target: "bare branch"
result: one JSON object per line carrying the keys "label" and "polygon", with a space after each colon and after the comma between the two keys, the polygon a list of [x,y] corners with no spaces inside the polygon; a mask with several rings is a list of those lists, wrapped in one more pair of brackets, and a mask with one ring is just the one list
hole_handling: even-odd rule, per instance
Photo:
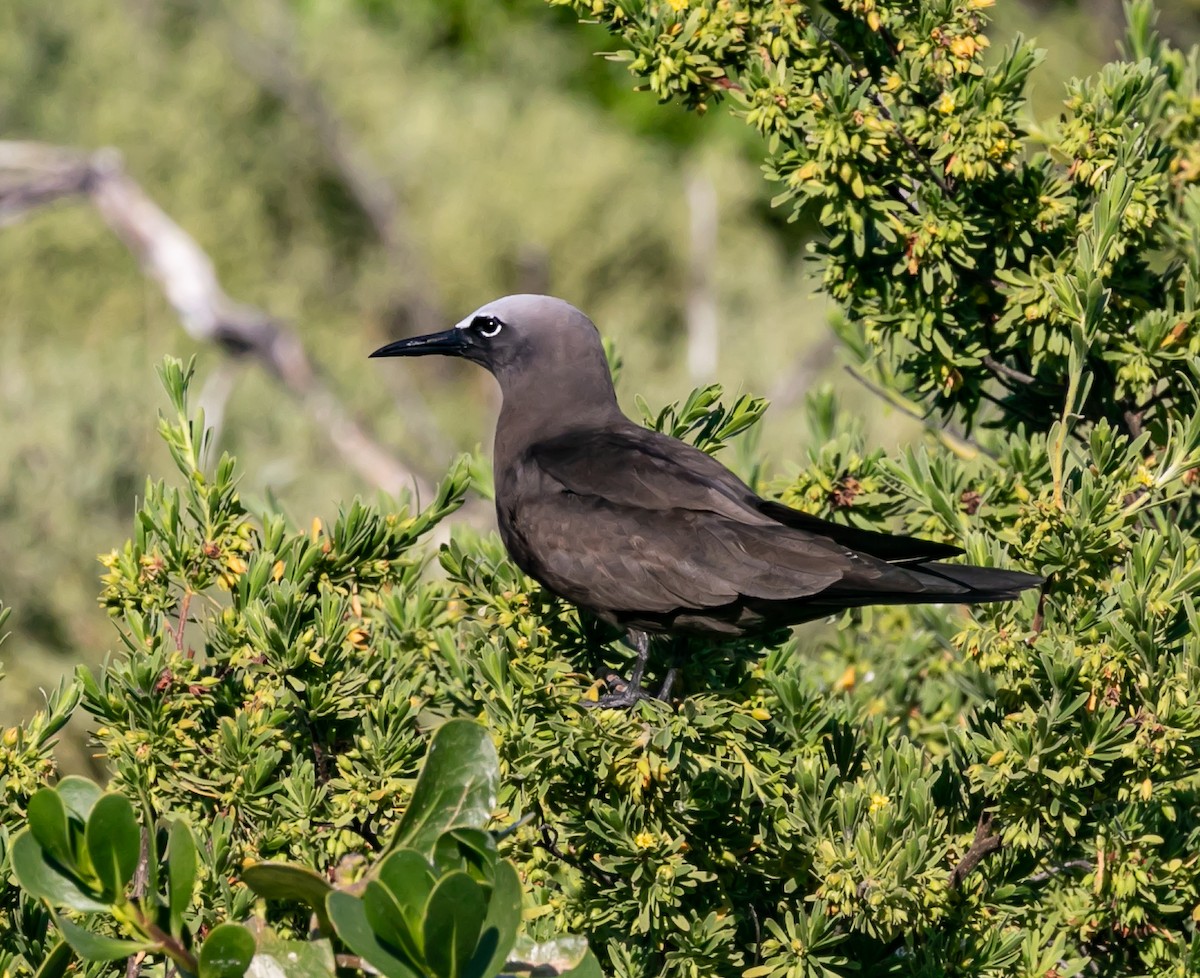
{"label": "bare branch", "polygon": [[1015,381],[1025,385],[1030,385],[1036,383],[1036,378],[1026,373],[1022,372],[996,360],[990,356],[983,356],[980,361],[990,370],[1001,377]]}
{"label": "bare branch", "polygon": [[0,223],[6,216],[10,222],[40,204],[68,196],[86,194],[110,228],[137,258],[146,274],[158,283],[187,333],[197,341],[216,344],[233,356],[250,356],[262,365],[299,401],[345,459],[366,481],[391,493],[410,486],[422,499],[431,497],[431,484],[399,461],[353,418],[315,369],[297,335],[286,323],[255,307],[234,301],[222,290],[211,259],[190,236],[161,209],[124,170],[119,154],[110,148],[89,155],[48,145],[0,141]]}
{"label": "bare branch", "polygon": [[985,856],[1001,848],[1001,836],[992,833],[993,823],[993,815],[980,817],[972,844],[951,872],[948,885],[953,889],[958,888],[966,877],[975,869]]}
{"label": "bare branch", "polygon": [[295,117],[313,133],[323,153],[367,219],[393,267],[405,269],[407,284],[399,300],[398,318],[417,333],[444,328],[445,319],[427,273],[421,266],[420,250],[407,232],[403,204],[387,179],[352,135],[317,83],[303,72],[293,39],[294,31],[293,16],[285,4],[275,3],[269,9],[273,25],[268,35],[252,32],[238,22],[236,5],[225,5],[223,20],[229,39],[230,53],[242,71],[282,102]]}

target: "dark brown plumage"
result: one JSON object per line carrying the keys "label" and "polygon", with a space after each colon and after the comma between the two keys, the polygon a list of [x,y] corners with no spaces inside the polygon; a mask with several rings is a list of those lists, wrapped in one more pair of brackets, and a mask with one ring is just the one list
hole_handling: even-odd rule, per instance
{"label": "dark brown plumage", "polygon": [[517,294],[485,305],[447,332],[390,343],[371,356],[457,355],[487,367],[500,383],[503,404],[496,431],[494,462],[497,515],[501,535],[514,562],[552,592],[629,631],[644,664],[645,633],[690,632],[741,635],[820,618],[846,608],[874,604],[1010,601],[1042,580],[1030,574],[942,562],[962,552],[957,548],[916,538],[861,530],[831,523],[761,498],[718,461],[687,444],[636,425],[620,412],[597,330],[587,317],[560,298]]}

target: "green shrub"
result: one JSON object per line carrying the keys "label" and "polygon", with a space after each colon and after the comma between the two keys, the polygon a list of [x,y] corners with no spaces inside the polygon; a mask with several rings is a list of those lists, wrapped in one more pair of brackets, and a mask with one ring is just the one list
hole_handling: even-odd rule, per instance
{"label": "green shrub", "polygon": [[[700,108],[726,97],[763,136],[786,201],[813,208],[829,233],[821,247],[828,289],[845,307],[844,337],[868,378],[928,421],[928,442],[890,455],[872,448],[826,395],[809,400],[815,447],[804,464],[766,485],[787,502],[830,517],[960,542],[971,561],[1039,570],[1050,578],[1044,595],[963,613],[939,607],[851,611],[830,634],[802,628],[791,641],[660,647],[653,668],[687,657],[675,704],[585,711],[597,673],[625,665],[623,647],[513,569],[495,538],[460,532],[438,553],[444,577],[425,576],[422,536],[461,501],[469,467],[456,465],[427,509],[389,514],[356,502],[330,527],[295,528],[274,514],[255,520],[240,505],[231,461],[206,474],[198,464],[202,424],[187,418],[184,371],[169,365],[166,377],[178,417],[163,428],[184,480],[178,489],[150,486],[131,543],[107,558],[104,597],[128,648],[78,687],[116,787],[155,820],[174,813],[198,830],[202,869],[189,920],[194,933],[259,912],[283,941],[304,937],[307,915],[256,898],[239,880],[250,863],[294,861],[327,878],[381,853],[409,804],[428,731],[462,715],[482,722],[498,749],[500,853],[515,866],[529,896],[525,925],[532,942],[567,931],[586,934],[605,971],[617,976],[1018,975],[1188,975],[1200,968],[1196,751],[1200,743],[1196,475],[1200,454],[1196,167],[1197,55],[1178,53],[1154,36],[1149,6],[1132,6],[1129,59],[1072,86],[1064,121],[1030,139],[1016,121],[1025,81],[1037,58],[1023,42],[985,62],[984,2],[850,2],[814,16],[798,2],[574,2],[619,33],[652,90]],[[713,449],[760,414],[752,400],[725,411],[711,391],[647,418]],[[47,951],[45,914],[9,899],[0,944],[9,971],[37,968]],[[44,772],[44,734],[17,732],[26,753],[0,747],[0,774],[19,773],[2,820],[15,827]]]}

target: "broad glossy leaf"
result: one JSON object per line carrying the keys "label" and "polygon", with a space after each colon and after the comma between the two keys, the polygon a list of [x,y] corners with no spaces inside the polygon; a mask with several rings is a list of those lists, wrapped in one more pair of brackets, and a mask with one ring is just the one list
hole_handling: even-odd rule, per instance
{"label": "broad glossy leaf", "polygon": [[456,869],[466,869],[475,879],[482,879],[490,883],[498,856],[495,841],[491,834],[479,828],[459,827],[440,834],[434,848],[433,861],[436,867],[444,873]]}
{"label": "broad glossy leaf", "polygon": [[577,965],[561,974],[570,978],[605,978],[598,960],[589,947]]}
{"label": "broad glossy leaf", "polygon": [[108,911],[110,904],[88,890],[66,870],[47,860],[44,851],[27,827],[17,834],[12,840],[10,854],[12,867],[22,888],[35,898],[44,900],[52,905],[83,911]]}
{"label": "broad glossy leaf", "polygon": [[102,796],[93,806],[86,825],[85,835],[89,854],[96,874],[104,885],[106,894],[116,898],[121,897],[137,869],[141,848],[141,834],[132,805],[122,794],[110,793]]}
{"label": "broad glossy leaf", "polygon": [[477,947],[464,972],[465,978],[491,978],[501,970],[515,942],[522,915],[522,892],[519,878],[515,869],[509,861],[503,860],[496,864],[492,891]]}
{"label": "broad glossy leaf", "polygon": [[419,971],[423,960],[422,945],[421,914],[419,909],[414,921],[409,919],[391,891],[377,880],[371,880],[366,885],[362,899],[368,920],[378,939],[388,946],[403,960]]}
{"label": "broad glossy leaf", "polygon": [[70,945],[64,940],[60,940],[43,962],[36,973],[35,978],[62,978],[75,958],[74,952]]}
{"label": "broad glossy leaf", "polygon": [[333,890],[328,881],[312,870],[305,867],[287,863],[267,862],[254,864],[242,870],[242,879],[256,894],[265,899],[298,901],[308,904],[317,916],[322,934],[330,935],[334,932],[326,908],[326,898]]}
{"label": "broad glossy leaf", "polygon": [[217,926],[211,931],[201,947],[198,958],[199,978],[241,978],[249,967],[255,952],[255,941],[249,930],[238,924],[226,923]]}
{"label": "broad glossy leaf", "polygon": [[[541,943],[534,942],[525,935],[521,935],[516,942],[506,971],[527,972],[536,969],[541,970],[550,969],[558,975],[575,973],[575,969],[585,966],[590,953],[586,938],[576,935],[566,935]],[[586,971],[575,974],[575,978],[593,978]]]}
{"label": "broad glossy leaf", "polygon": [[483,829],[492,814],[499,777],[498,759],[489,734],[481,725],[467,719],[455,719],[446,722],[436,731],[408,808],[399,824],[392,846],[412,848],[427,856],[431,854],[440,835],[446,830],[460,826]]}
{"label": "broad glossy leaf", "polygon": [[299,940],[283,940],[265,927],[257,936],[257,950],[246,972],[246,978],[332,978],[336,973],[335,958],[330,940],[303,941]]}
{"label": "broad glossy leaf", "polygon": [[357,898],[341,891],[333,891],[328,894],[326,902],[328,915],[339,938],[355,953],[388,978],[424,978],[379,941],[367,918],[363,902]]}
{"label": "broad glossy leaf", "polygon": [[103,794],[102,789],[94,782],[81,776],[66,776],[59,781],[55,789],[68,811],[82,822],[86,823],[93,807]]}
{"label": "broad glossy leaf", "polygon": [[110,937],[93,933],[67,919],[56,915],[55,924],[64,939],[81,958],[97,961],[106,961],[124,958],[142,951],[153,949],[156,945],[152,943]]}
{"label": "broad glossy leaf", "polygon": [[401,849],[390,854],[379,862],[376,873],[378,881],[390,891],[415,932],[420,933],[424,909],[437,879],[429,862],[415,850]]}
{"label": "broad glossy leaf", "polygon": [[183,935],[183,915],[191,901],[197,873],[197,851],[194,836],[188,824],[177,817],[170,825],[166,855],[167,867],[167,899],[171,934],[177,938]]}
{"label": "broad glossy leaf", "polygon": [[74,867],[75,862],[70,843],[66,808],[61,798],[53,788],[42,788],[30,798],[27,812],[29,829],[39,844],[50,858],[65,867]]}
{"label": "broad glossy leaf", "polygon": [[460,978],[465,975],[468,963],[473,957],[487,911],[487,901],[483,887],[463,871],[455,871],[443,877],[434,888],[426,907],[424,923],[424,948],[425,960],[431,971],[439,978]]}

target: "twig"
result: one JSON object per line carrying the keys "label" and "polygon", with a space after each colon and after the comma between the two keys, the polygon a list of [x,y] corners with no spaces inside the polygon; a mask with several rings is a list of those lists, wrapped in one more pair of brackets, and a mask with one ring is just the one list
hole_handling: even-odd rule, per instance
{"label": "twig", "polygon": [[1028,374],[1018,370],[996,360],[989,355],[981,358],[983,365],[999,376],[1016,381],[1024,385],[1031,385],[1036,383],[1036,378]]}
{"label": "twig", "polygon": [[973,842],[949,875],[949,885],[951,889],[957,889],[963,881],[978,865],[986,855],[1001,848],[1001,836],[992,833],[993,815],[980,816]]}
{"label": "twig", "polygon": [[189,587],[185,591],[181,602],[176,633],[174,637],[177,650],[183,651],[184,633],[187,621],[187,616],[191,598],[193,593]]}
{"label": "twig", "polygon": [[1092,863],[1085,859],[1078,859],[1065,862],[1059,865],[1049,867],[1045,870],[1027,877],[1027,882],[1042,882],[1068,870],[1090,870],[1094,868]]}
{"label": "twig", "polygon": [[[140,845],[139,856],[132,882],[131,896],[135,902],[139,902],[145,897],[149,879],[149,857],[150,836],[148,828],[142,827],[140,834]],[[138,978],[145,955],[145,951],[140,951],[128,957],[126,967],[126,978]]]}
{"label": "twig", "polygon": [[271,3],[270,14],[276,26],[269,36],[257,36],[240,25],[233,13],[239,6],[226,3],[224,21],[228,31],[230,51],[241,70],[281,101],[311,131],[345,187],[371,225],[392,266],[405,271],[405,287],[398,300],[406,327],[420,333],[444,328],[446,321],[432,287],[432,278],[422,266],[419,249],[407,232],[402,201],[367,153],[354,139],[317,82],[302,71],[292,38],[295,33],[292,14],[285,3]]}
{"label": "twig", "polygon": [[872,381],[862,373],[851,366],[846,366],[845,370],[857,381],[897,410],[922,424],[925,429],[933,434],[953,452],[963,458],[972,459],[981,454],[993,460],[995,456],[985,450],[975,441],[952,432],[933,423],[929,418],[918,413],[901,398]]}
{"label": "twig", "polygon": [[[298,336],[286,324],[260,309],[234,301],[221,289],[211,259],[188,234],[163,211],[124,170],[118,153],[110,149],[88,154],[43,144],[0,141],[0,171],[25,172],[24,183],[0,182],[0,224],[32,209],[31,199],[43,204],[58,198],[86,194],[110,228],[139,260],[146,274],[159,284],[186,332],[196,340],[217,345],[232,356],[254,358],[301,402],[344,459],[369,483],[392,493],[411,486],[424,498],[432,495],[431,483],[400,462],[355,420],[318,374]],[[57,177],[53,194],[47,176]],[[27,191],[32,182],[37,193]]]}
{"label": "twig", "polygon": [[556,859],[579,870],[587,875],[591,875],[607,886],[614,886],[619,880],[619,876],[609,873],[585,862],[580,861],[560,850],[558,846],[558,834],[557,830],[548,825],[543,824],[540,828],[542,839],[540,845]]}

